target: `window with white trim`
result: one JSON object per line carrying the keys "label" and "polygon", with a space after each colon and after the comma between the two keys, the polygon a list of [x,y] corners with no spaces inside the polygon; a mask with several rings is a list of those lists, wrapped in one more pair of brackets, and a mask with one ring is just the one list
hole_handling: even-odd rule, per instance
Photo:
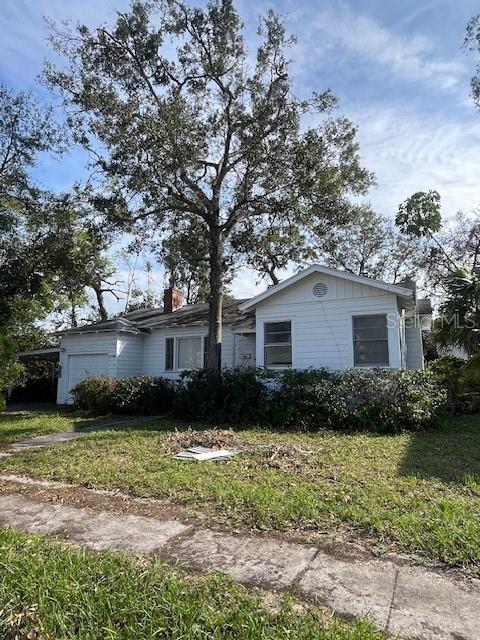
{"label": "window with white trim", "polygon": [[165,371],[172,371],[174,368],[174,356],[175,342],[175,338],[171,337],[167,337],[165,341]]}
{"label": "window with white trim", "polygon": [[387,323],[387,316],[383,314],[379,315],[366,315],[353,317],[353,332],[354,366],[389,366],[388,334]]}
{"label": "window with white trim", "polygon": [[208,352],[208,336],[177,336],[175,337],[169,337],[165,338],[165,357],[164,370],[169,371],[205,368]]}
{"label": "window with white trim", "polygon": [[264,324],[264,364],[268,367],[275,367],[292,366],[291,321],[283,321],[281,322],[270,322]]}

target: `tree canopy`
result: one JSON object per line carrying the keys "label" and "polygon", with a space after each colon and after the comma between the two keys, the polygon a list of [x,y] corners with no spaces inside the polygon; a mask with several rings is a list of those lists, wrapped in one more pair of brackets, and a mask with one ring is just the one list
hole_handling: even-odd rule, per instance
{"label": "tree canopy", "polygon": [[62,137],[52,118],[51,110],[43,107],[28,93],[15,93],[0,85],[0,326],[9,320],[13,302],[21,297],[32,301],[47,303],[48,291],[47,281],[54,269],[58,254],[58,221],[50,214],[52,198],[37,187],[31,178],[31,170],[35,167],[40,153],[53,149],[59,149]]}
{"label": "tree canopy", "polygon": [[157,229],[178,228],[187,215],[201,224],[202,240],[208,244],[210,367],[217,368],[221,342],[221,316],[226,245],[235,229],[265,217],[289,218],[301,229],[333,216],[349,193],[364,193],[373,180],[371,174],[360,166],[355,126],[345,118],[331,116],[337,102],[329,90],[316,92],[307,99],[294,96],[287,53],[293,42],[279,17],[271,10],[260,20],[255,53],[248,53],[244,28],[232,0],[212,0],[202,8],[191,6],[180,0],[135,1],[127,12],[118,13],[115,24],[92,29],[80,24],[73,32],[52,28],[52,40],[57,51],[63,55],[67,66],[46,65],[45,81],[60,92],[71,110],[70,123],[77,130],[77,139],[94,152],[96,168],[102,172],[112,197],[98,199],[110,221],[129,229],[140,221]]}
{"label": "tree canopy", "polygon": [[416,279],[422,267],[422,247],[419,239],[406,235],[395,228],[391,221],[375,212],[368,206],[354,206],[354,212],[347,224],[325,230],[317,240],[318,251],[328,265],[348,271],[352,273],[395,283],[408,279]]}
{"label": "tree canopy", "polygon": [[[470,19],[467,25],[465,41],[464,42],[464,46],[467,50],[476,54],[480,54],[480,14],[477,14]],[[472,97],[477,108],[480,109],[480,64],[478,64],[474,75],[471,80]]]}

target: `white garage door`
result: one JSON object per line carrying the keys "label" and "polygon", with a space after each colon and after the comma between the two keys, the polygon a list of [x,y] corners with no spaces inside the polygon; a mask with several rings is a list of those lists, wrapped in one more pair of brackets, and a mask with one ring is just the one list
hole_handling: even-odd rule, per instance
{"label": "white garage door", "polygon": [[80,354],[69,356],[69,383],[68,388],[69,394],[73,387],[86,378],[93,376],[108,376],[108,354]]}

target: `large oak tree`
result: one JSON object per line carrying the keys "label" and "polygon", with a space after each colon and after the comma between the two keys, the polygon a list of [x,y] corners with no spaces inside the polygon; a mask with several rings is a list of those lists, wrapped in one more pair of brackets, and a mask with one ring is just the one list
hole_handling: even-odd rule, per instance
{"label": "large oak tree", "polygon": [[[282,21],[270,10],[259,24],[255,52],[247,52],[245,31],[232,0],[212,0],[201,9],[179,0],[134,0],[128,12],[118,14],[115,24],[90,29],[80,24],[74,31],[52,29],[52,39],[56,50],[65,56],[65,67],[46,66],[45,81],[62,93],[79,140],[92,151],[96,167],[103,173],[113,198],[102,202],[111,221],[129,228],[138,220],[160,229],[182,227],[177,222],[190,215],[198,219],[208,245],[209,275],[209,367],[218,368],[222,336],[222,306],[224,253],[233,232],[249,221],[270,216],[288,216],[300,230],[325,219],[335,220],[335,211],[348,193],[364,193],[373,176],[360,166],[354,126],[345,118],[330,116],[336,102],[330,91],[315,92],[308,100],[294,96],[287,50],[295,41],[286,34]],[[306,119],[313,125],[304,127]]]}
{"label": "large oak tree", "polygon": [[46,284],[48,276],[52,272],[58,251],[57,237],[56,219],[50,213],[51,196],[40,190],[31,177],[31,172],[38,162],[39,154],[48,150],[59,148],[61,136],[52,119],[51,110],[42,106],[33,96],[27,93],[15,93],[0,84],[0,329],[10,320],[13,306],[18,305],[18,299],[24,299],[41,304],[48,298],[49,292]]}

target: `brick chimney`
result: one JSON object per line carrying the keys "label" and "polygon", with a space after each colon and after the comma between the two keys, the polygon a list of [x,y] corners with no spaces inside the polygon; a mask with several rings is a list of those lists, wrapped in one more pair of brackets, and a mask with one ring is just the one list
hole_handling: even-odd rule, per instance
{"label": "brick chimney", "polygon": [[164,313],[171,313],[176,310],[183,306],[183,295],[181,291],[175,288],[171,287],[164,290],[163,303]]}

